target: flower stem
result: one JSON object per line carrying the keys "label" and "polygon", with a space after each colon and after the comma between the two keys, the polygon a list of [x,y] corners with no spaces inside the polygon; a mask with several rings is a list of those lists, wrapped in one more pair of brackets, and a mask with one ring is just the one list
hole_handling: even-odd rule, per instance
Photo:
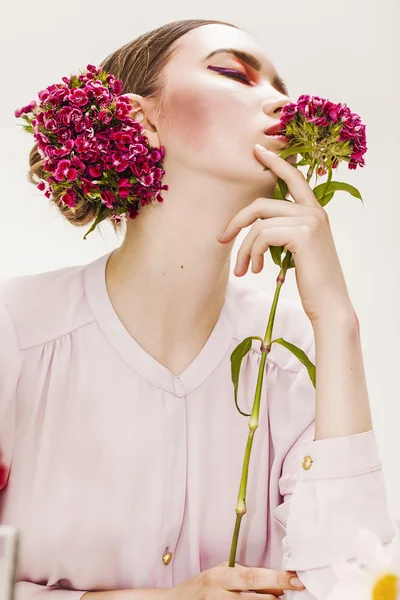
{"label": "flower stem", "polygon": [[[281,269],[277,278],[275,291],[266,330],[261,348],[261,356],[256,387],[255,396],[249,422],[249,432],[246,447],[236,508],[235,507],[236,517],[230,553],[229,566],[234,568],[236,557],[237,547],[242,517],[247,512],[246,499],[249,466],[252,447],[255,432],[258,427],[261,395],[265,364],[267,356],[271,349],[272,334],[278,301],[281,289],[285,279],[292,255],[288,249],[282,262]],[[310,167],[307,173],[307,182],[309,182],[314,172],[315,162]]]}

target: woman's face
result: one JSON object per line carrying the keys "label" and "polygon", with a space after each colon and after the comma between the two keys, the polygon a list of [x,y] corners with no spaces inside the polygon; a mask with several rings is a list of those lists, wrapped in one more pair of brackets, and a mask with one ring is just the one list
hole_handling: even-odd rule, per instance
{"label": "woman's face", "polygon": [[[282,108],[291,101],[275,69],[252,37],[243,31],[225,25],[211,24],[192,30],[180,38],[176,44],[176,51],[163,71],[165,98],[162,114],[157,118],[157,127],[160,144],[166,147],[165,165],[170,169],[176,164],[189,170],[238,182],[265,181],[272,176],[265,171],[253,154],[254,145],[258,143],[278,153],[284,149],[282,142],[266,136],[264,132],[270,127],[278,123]],[[223,48],[230,48],[253,55],[260,62],[260,70],[246,63],[245,59],[228,52],[215,52]]]}

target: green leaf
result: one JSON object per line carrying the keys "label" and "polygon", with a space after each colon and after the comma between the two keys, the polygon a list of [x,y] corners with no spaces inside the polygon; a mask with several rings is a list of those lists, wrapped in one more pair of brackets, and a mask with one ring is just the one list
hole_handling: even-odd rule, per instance
{"label": "green leaf", "polygon": [[288,191],[288,187],[287,183],[283,180],[279,178],[278,177],[277,183],[274,189],[273,195],[273,199],[286,200],[286,195]]}
{"label": "green leaf", "polygon": [[274,199],[282,200],[282,196],[280,188],[278,184],[279,183],[277,183],[274,189],[273,196]]}
{"label": "green leaf", "polygon": [[295,163],[290,163],[295,167],[309,165],[310,163],[310,161],[306,158],[302,158],[301,160]]}
{"label": "green leaf", "polygon": [[274,343],[278,343],[283,346],[290,350],[307,369],[309,375],[314,387],[315,387],[316,383],[316,375],[315,368],[314,364],[310,361],[305,352],[292,343],[288,342],[282,338],[277,338],[271,342],[271,346]]}
{"label": "green leaf", "polygon": [[237,409],[239,413],[245,416],[250,416],[250,414],[245,413],[241,411],[238,405],[237,398],[238,387],[239,377],[241,365],[243,359],[252,347],[252,340],[255,339],[260,340],[261,344],[263,342],[263,338],[256,336],[250,336],[242,341],[235,349],[232,353],[230,358],[231,362],[231,376],[232,382],[234,386],[235,404]]}
{"label": "green leaf", "polygon": [[269,248],[271,256],[273,260],[276,265],[281,267],[282,265],[282,254],[284,250],[284,246],[280,246],[276,247],[274,246],[270,246]]}
{"label": "green leaf", "polygon": [[33,126],[29,125],[24,125],[23,128],[26,132],[33,134],[35,133]]}
{"label": "green leaf", "polygon": [[[355,197],[360,199],[363,202],[360,192],[353,186],[344,182],[331,181],[328,186],[326,190],[327,194],[331,192],[340,191],[346,191]],[[315,187],[313,191],[318,200],[322,199],[323,193],[327,183],[323,183]]]}
{"label": "green leaf", "polygon": [[331,192],[327,194],[326,194],[320,202],[319,200],[320,205],[323,207],[327,205],[334,195],[335,192]]}
{"label": "green leaf", "polygon": [[281,199],[285,199],[286,196],[288,192],[288,186],[286,182],[280,178],[278,178],[278,182],[279,189],[281,193]]}
{"label": "green leaf", "polygon": [[105,213],[106,209],[105,205],[101,204],[100,204],[98,209],[97,212],[95,220],[90,228],[85,234],[83,238],[85,241],[87,236],[87,235],[93,231],[99,223],[105,219],[106,217]]}
{"label": "green leaf", "polygon": [[279,156],[284,159],[292,155],[297,153],[312,152],[313,150],[314,149],[304,145],[302,146],[289,146],[280,153]]}

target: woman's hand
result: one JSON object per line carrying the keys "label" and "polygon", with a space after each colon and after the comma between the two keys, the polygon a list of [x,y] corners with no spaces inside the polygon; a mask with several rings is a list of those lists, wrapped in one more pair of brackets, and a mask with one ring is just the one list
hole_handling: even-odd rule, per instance
{"label": "woman's hand", "polygon": [[230,562],[226,561],[210,569],[201,572],[192,578],[170,589],[170,594],[166,596],[170,600],[227,600],[231,599],[250,600],[260,599],[270,600],[278,598],[284,594],[284,590],[304,590],[305,586],[296,587],[290,584],[290,579],[296,576],[296,572],[286,571],[279,571],[262,568],[245,567],[236,562],[234,569],[228,566]]}
{"label": "woman's hand", "polygon": [[235,274],[240,275],[246,274],[251,257],[253,273],[259,273],[264,265],[264,254],[270,246],[285,246],[293,255],[296,279],[303,307],[313,325],[321,318],[333,318],[340,310],[340,315],[353,317],[354,312],[331,232],[328,215],[318,202],[312,190],[301,171],[274,153],[266,150],[262,152],[255,148],[256,158],[286,183],[294,202],[290,202],[260,197],[237,213],[229,222],[218,241],[225,243],[233,240],[243,227],[255,223],[245,238],[238,252]]}

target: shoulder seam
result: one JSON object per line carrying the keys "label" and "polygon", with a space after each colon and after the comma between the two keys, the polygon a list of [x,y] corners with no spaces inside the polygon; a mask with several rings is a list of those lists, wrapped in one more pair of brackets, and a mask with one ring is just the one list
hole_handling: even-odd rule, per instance
{"label": "shoulder seam", "polygon": [[54,338],[46,339],[37,343],[23,347],[23,348],[20,349],[24,351],[44,344],[45,344],[57,341],[59,339],[60,339],[65,336],[73,333],[79,329],[83,327],[85,327],[91,324],[96,321],[94,317],[91,317],[93,318],[89,321],[80,325],[79,325],[72,329],[67,331],[64,333]]}

